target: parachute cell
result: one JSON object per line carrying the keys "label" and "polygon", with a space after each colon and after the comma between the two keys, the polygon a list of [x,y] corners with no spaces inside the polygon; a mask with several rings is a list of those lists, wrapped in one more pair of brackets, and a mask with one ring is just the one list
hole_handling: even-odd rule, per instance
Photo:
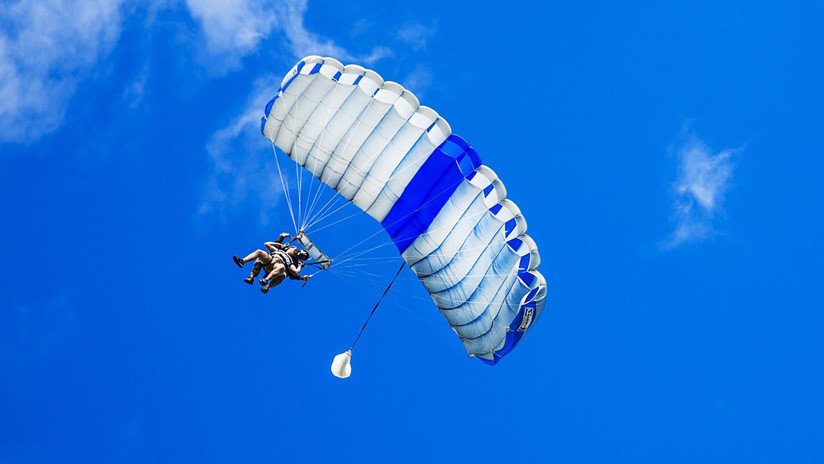
{"label": "parachute cell", "polygon": [[538,270],[540,259],[536,244],[526,233],[527,226],[519,208],[508,198],[503,183],[489,167],[483,165],[477,152],[462,138],[452,133],[449,124],[431,108],[420,106],[417,97],[397,83],[384,81],[376,72],[354,65],[344,66],[335,59],[310,56],[300,60],[284,78],[274,98],[266,106],[260,130],[277,148],[355,205],[380,222],[452,328],[461,339],[468,354],[493,364],[513,348],[542,312],[546,297],[546,281]]}

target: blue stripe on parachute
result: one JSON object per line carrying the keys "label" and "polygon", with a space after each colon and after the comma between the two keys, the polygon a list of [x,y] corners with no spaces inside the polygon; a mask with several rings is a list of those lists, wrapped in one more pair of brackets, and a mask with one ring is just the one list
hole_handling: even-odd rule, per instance
{"label": "blue stripe on parachute", "polygon": [[[281,92],[285,91],[298,76],[305,65],[306,64],[303,60],[297,65],[295,73],[286,83],[285,82],[279,90],[279,92]],[[267,110],[266,115],[268,118],[268,112]]]}
{"label": "blue stripe on parachute", "polygon": [[520,342],[527,330],[519,330],[524,318],[525,314],[528,309],[532,309],[532,321],[536,318],[537,305],[532,299],[537,294],[538,288],[535,288],[523,299],[529,303],[522,304],[517,315],[514,319],[513,319],[505,336],[505,343],[501,348],[493,352],[493,359],[477,358],[489,365],[494,365],[514,348]]}
{"label": "blue stripe on parachute", "polygon": [[382,224],[402,254],[417,237],[424,233],[463,180],[472,176],[481,163],[480,157],[460,136],[450,135],[427,159],[407,186],[384,219]]}
{"label": "blue stripe on parachute", "polygon": [[[266,122],[272,107],[283,91],[285,91],[291,84],[300,74],[300,72],[305,65],[305,61],[301,61],[297,64],[295,74],[291,78],[280,87],[277,93],[266,105],[264,111],[264,116],[261,120],[260,127],[260,131],[263,135]],[[316,66],[318,69],[320,68]]]}
{"label": "blue stripe on parachute", "polygon": [[511,219],[505,223],[505,233],[508,237],[515,228],[517,224],[516,219],[514,218],[512,219]]}
{"label": "blue stripe on parachute", "polygon": [[267,118],[269,114],[273,105],[278,97],[277,93],[266,105],[264,110],[264,114]]}

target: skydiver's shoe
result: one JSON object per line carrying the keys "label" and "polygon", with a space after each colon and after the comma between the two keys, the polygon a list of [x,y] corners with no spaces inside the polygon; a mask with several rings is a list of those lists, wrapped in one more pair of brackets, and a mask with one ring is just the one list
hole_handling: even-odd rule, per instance
{"label": "skydiver's shoe", "polygon": [[250,276],[251,277],[244,278],[243,281],[247,284],[252,285],[254,280],[254,278]]}
{"label": "skydiver's shoe", "polygon": [[242,259],[237,256],[233,256],[233,259],[235,263],[238,267],[243,268],[245,263],[244,262]]}
{"label": "skydiver's shoe", "polygon": [[260,291],[264,294],[266,294],[270,289],[270,287],[266,286],[262,287],[261,286]]}
{"label": "skydiver's shoe", "polygon": [[261,279],[258,281],[260,285],[266,287],[268,285],[268,281],[264,279]]}

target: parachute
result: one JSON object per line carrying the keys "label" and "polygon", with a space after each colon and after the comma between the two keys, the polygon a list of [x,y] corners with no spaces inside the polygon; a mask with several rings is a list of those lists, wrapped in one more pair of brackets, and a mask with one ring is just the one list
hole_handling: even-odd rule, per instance
{"label": "parachute", "polygon": [[433,109],[420,105],[417,98],[399,84],[384,80],[375,72],[356,65],[344,65],[332,58],[309,56],[299,61],[284,78],[275,96],[266,105],[260,132],[288,157],[381,224],[463,344],[467,354],[493,365],[516,346],[540,315],[546,302],[546,281],[539,271],[540,257],[536,243],[526,234],[527,224],[519,208],[507,198],[507,190],[493,170],[483,164],[477,152],[462,138],[452,133],[449,124]]}

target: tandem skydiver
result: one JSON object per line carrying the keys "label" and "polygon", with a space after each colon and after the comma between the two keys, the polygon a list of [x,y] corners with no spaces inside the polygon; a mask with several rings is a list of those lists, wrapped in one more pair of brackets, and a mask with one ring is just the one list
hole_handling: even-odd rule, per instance
{"label": "tandem skydiver", "polygon": [[264,246],[269,252],[258,249],[242,259],[237,256],[233,256],[234,262],[241,268],[249,261],[255,260],[252,271],[248,277],[243,280],[248,284],[252,284],[262,269],[266,271],[265,278],[260,279],[261,292],[265,294],[272,288],[278,285],[287,277],[293,280],[300,280],[307,282],[311,276],[307,275],[301,277],[300,273],[303,267],[303,261],[309,259],[309,253],[305,250],[300,250],[294,246],[282,244],[283,240],[291,235],[287,232],[282,232],[274,242],[265,242]]}

